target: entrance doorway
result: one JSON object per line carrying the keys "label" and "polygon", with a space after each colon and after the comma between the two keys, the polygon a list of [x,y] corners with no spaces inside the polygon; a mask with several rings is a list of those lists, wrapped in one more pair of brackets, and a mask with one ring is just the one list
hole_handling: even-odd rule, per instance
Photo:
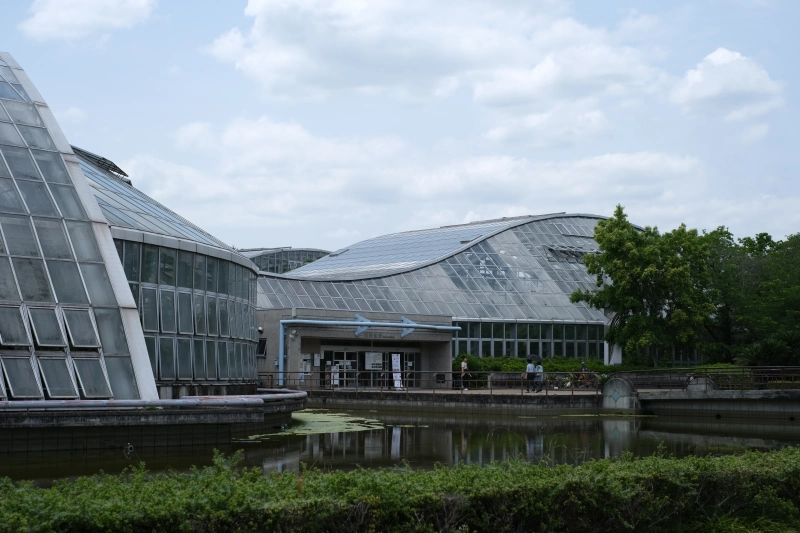
{"label": "entrance doorway", "polygon": [[401,388],[414,388],[419,387],[421,377],[419,373],[420,357],[420,349],[405,347],[386,347],[362,348],[356,351],[351,347],[344,347],[323,345],[321,349],[322,353],[322,368],[331,367],[331,384],[336,387],[345,388],[356,388],[356,382],[359,388],[383,388],[388,389],[395,388],[395,374],[399,369],[393,365],[393,354],[397,354],[399,361],[400,384]]}

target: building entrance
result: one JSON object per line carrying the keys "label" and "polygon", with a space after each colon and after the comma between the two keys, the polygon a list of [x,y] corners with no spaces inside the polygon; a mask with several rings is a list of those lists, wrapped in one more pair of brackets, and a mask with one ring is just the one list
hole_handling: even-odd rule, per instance
{"label": "building entrance", "polygon": [[420,350],[416,348],[402,347],[378,347],[355,350],[351,347],[343,347],[323,345],[321,367],[326,370],[330,368],[330,382],[332,386],[343,388],[356,388],[356,381],[359,388],[412,388],[419,387],[421,377],[419,373],[420,357]]}

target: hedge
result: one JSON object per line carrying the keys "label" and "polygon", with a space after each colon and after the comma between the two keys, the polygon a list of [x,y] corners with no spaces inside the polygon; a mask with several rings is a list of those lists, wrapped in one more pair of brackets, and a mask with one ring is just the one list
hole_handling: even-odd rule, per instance
{"label": "hedge", "polygon": [[541,532],[700,531],[794,531],[800,522],[800,447],[765,453],[749,452],[739,456],[674,458],[656,456],[634,460],[628,453],[622,459],[592,461],[576,466],[562,465],[553,467],[519,461],[418,471],[407,468],[326,472],[313,470],[264,476],[260,469],[239,469],[234,459],[215,456],[214,465],[186,473],[149,473],[142,465],[118,475],[100,475],[56,482],[51,488],[39,488],[30,483],[0,479],[0,531],[157,532],[187,531],[218,532],[280,531],[319,532],[431,532],[435,531],[492,532],[533,531]]}

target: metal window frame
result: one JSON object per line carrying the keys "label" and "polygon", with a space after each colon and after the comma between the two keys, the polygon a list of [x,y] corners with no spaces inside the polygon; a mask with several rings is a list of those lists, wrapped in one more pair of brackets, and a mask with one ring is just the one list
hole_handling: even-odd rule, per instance
{"label": "metal window frame", "polygon": [[[91,356],[91,354],[73,354],[72,355],[74,366],[76,376],[80,385],[80,389],[83,393],[83,396],[88,399],[98,398],[102,399],[107,398],[113,398],[113,393],[105,366],[103,358],[99,356]],[[109,395],[87,395],[80,369],[76,361],[84,361],[82,360],[93,361],[98,361],[109,393]]]}
{"label": "metal window frame", "polygon": [[[45,356],[37,354],[37,364],[43,382],[49,396],[54,399],[77,399],[80,397],[75,379],[74,371],[65,352],[57,357],[54,353],[51,357],[49,354]],[[74,395],[53,395],[50,390],[50,386],[45,372],[41,362],[45,360],[59,360],[64,362],[73,387]]]}
{"label": "metal window frame", "polygon": [[[70,346],[79,349],[92,349],[90,348],[99,349],[101,347],[99,334],[91,308],[79,308],[65,307],[62,311],[64,314],[64,321],[69,336]],[[73,337],[67,313],[71,311],[79,311],[88,313],[96,341],[95,345],[76,344]]]}
{"label": "metal window frame", "polygon": [[[64,330],[64,326],[59,316],[57,308],[33,306],[27,307],[27,312],[30,323],[37,345],[43,347],[62,347],[66,348],[68,343]],[[44,310],[51,311],[55,314],[62,340],[62,344],[54,344],[42,343],[39,337],[38,331],[36,329],[35,322],[32,311],[36,310]]]}
{"label": "metal window frame", "polygon": [[[44,399],[44,393],[42,389],[42,385],[37,375],[37,370],[34,366],[33,358],[29,355],[27,356],[23,356],[7,354],[0,354],[0,364],[2,365],[2,369],[5,376],[8,380],[10,398],[19,399]],[[19,396],[14,393],[14,387],[11,379],[8,379],[9,375],[6,366],[6,359],[27,359],[29,363],[34,376],[39,392],[39,396],[31,396],[29,395]]]}

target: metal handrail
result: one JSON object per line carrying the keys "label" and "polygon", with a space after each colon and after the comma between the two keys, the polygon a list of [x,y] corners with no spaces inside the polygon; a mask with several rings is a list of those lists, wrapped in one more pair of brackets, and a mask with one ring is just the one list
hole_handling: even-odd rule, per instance
{"label": "metal handrail", "polygon": [[706,368],[699,367],[639,370],[614,372],[608,378],[623,377],[630,381],[637,390],[707,390],[750,390],[773,389],[800,389],[800,367],[794,366],[746,366],[748,367]]}

